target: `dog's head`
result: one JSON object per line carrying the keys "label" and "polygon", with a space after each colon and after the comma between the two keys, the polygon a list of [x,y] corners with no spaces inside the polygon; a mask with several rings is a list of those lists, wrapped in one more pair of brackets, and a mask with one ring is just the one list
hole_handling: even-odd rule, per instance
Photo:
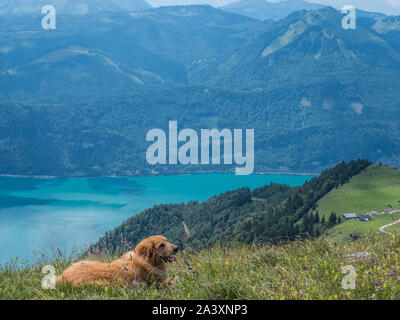
{"label": "dog's head", "polygon": [[176,245],[169,243],[165,237],[161,236],[153,236],[148,238],[141,240],[135,249],[136,254],[141,257],[147,260],[156,266],[165,263],[163,262],[173,261],[173,256],[177,253],[178,249]]}

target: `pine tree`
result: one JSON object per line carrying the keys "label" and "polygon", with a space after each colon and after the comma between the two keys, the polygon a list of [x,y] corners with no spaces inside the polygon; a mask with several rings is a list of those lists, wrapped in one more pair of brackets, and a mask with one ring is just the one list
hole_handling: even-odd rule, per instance
{"label": "pine tree", "polygon": [[314,223],[316,224],[320,222],[320,219],[318,211],[317,211],[314,217]]}
{"label": "pine tree", "polygon": [[333,212],[332,211],[329,217],[329,220],[328,225],[331,227],[335,225],[337,221],[337,217],[335,213]]}

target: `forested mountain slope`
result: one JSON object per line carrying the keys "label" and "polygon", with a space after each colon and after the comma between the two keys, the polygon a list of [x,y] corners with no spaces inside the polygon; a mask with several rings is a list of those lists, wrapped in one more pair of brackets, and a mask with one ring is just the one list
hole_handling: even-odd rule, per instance
{"label": "forested mountain slope", "polygon": [[121,250],[125,250],[127,245],[133,245],[143,238],[155,234],[162,234],[173,242],[199,247],[209,246],[220,240],[224,241],[235,240],[247,242],[255,242],[262,241],[275,242],[286,241],[304,232],[298,222],[316,205],[317,201],[334,188],[338,187],[346,182],[353,176],[358,174],[371,164],[366,159],[339,164],[335,168],[324,171],[320,176],[314,178],[300,187],[292,188],[283,185],[273,184],[251,191],[245,188],[216,196],[202,203],[192,202],[185,204],[168,204],[156,206],[132,217],[100,239],[90,250],[105,250],[110,252]]}
{"label": "forested mountain slope", "polygon": [[260,21],[207,6],[178,6],[160,8],[139,12],[102,12],[80,16],[59,16],[56,29],[49,32],[41,29],[40,18],[27,16],[22,19],[5,15],[0,21],[1,36],[0,41],[0,173],[69,176],[140,175],[203,172],[233,172],[233,166],[152,166],[146,163],[146,133],[152,128],[167,130],[169,121],[177,120],[179,128],[206,129],[255,129],[255,172],[319,172],[341,161],[363,158],[400,166],[400,66],[400,38],[399,17],[384,18],[373,14],[357,18],[357,30],[344,30],[341,25],[342,15],[332,8],[295,12],[280,21]]}

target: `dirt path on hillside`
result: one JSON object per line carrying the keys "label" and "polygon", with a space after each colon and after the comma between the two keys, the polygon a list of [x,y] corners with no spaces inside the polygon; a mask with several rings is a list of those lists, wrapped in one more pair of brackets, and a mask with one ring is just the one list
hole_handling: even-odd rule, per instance
{"label": "dirt path on hillside", "polygon": [[380,227],[379,230],[380,231],[386,234],[393,234],[393,233],[385,231],[384,229],[390,226],[396,225],[396,224],[400,223],[400,220],[398,220],[394,222],[384,226]]}

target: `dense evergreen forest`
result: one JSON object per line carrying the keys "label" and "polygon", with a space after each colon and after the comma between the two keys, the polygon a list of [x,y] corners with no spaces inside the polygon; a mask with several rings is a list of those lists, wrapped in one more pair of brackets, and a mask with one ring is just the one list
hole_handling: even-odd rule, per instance
{"label": "dense evergreen forest", "polygon": [[204,248],[220,241],[266,242],[278,243],[282,241],[291,240],[298,236],[318,236],[323,230],[332,226],[337,223],[336,216],[332,215],[328,221],[320,220],[316,208],[316,202],[334,188],[341,186],[370,165],[368,160],[343,162],[334,167],[323,172],[303,185],[295,188],[278,184],[272,184],[252,190],[245,188],[215,196],[204,202],[200,203],[195,201],[184,204],[162,204],[146,210],[132,217],[113,230],[109,232],[96,243],[90,247],[90,251],[120,252],[132,247],[141,239],[150,235],[161,234],[165,236],[172,242],[177,243],[182,247]]}

